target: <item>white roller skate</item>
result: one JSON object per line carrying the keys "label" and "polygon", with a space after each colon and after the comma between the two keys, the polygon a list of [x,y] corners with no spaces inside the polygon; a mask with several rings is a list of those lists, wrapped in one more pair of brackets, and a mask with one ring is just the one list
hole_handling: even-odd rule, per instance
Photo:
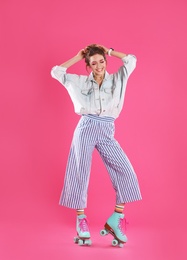
{"label": "white roller skate", "polygon": [[122,229],[124,218],[124,214],[118,213],[116,212],[115,211],[107,221],[105,225],[104,224],[104,229],[100,231],[100,234],[103,236],[108,235],[109,233],[113,236],[112,245],[115,246],[123,247],[126,242],[127,242],[127,238]]}
{"label": "white roller skate", "polygon": [[87,220],[85,215],[81,215],[77,216],[76,226],[77,236],[78,237],[74,237],[74,242],[79,245],[81,246],[84,245],[91,245],[90,233],[89,230]]}

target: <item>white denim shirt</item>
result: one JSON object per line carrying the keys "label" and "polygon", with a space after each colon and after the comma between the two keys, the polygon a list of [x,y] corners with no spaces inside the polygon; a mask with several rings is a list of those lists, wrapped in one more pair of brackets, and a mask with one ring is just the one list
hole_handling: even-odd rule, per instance
{"label": "white denim shirt", "polygon": [[128,78],[135,68],[136,66],[136,57],[130,54],[121,59],[123,64],[116,73],[112,74],[105,72],[105,77],[100,87],[94,79],[92,73],[88,76],[72,74],[67,73],[65,67],[57,66],[53,67],[51,71],[52,77],[58,80],[67,90],[69,94],[74,105],[74,109],[76,114],[82,115],[91,114],[95,114],[99,116],[107,116],[117,118],[121,111],[123,106],[126,87],[127,82]]}

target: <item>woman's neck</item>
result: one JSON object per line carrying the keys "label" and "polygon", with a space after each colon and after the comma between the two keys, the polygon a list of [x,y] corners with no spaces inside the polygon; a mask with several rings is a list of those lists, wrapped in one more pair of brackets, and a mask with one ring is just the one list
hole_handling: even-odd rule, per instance
{"label": "woman's neck", "polygon": [[104,78],[104,75],[93,75],[93,76],[95,80],[98,84],[100,87],[102,83]]}

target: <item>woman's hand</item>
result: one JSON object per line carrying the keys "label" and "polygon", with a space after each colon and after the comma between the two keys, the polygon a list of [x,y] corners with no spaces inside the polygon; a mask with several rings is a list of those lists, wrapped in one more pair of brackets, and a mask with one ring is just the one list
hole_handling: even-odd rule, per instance
{"label": "woman's hand", "polygon": [[[113,50],[112,49],[112,54],[111,52],[110,56],[116,57],[121,59],[125,57],[127,54]],[[108,51],[111,49],[109,48],[104,47],[106,46],[101,45],[99,46],[103,47],[104,51],[105,49],[106,54],[108,54]]]}
{"label": "woman's hand", "polygon": [[78,55],[76,55],[70,59],[60,65],[62,67],[68,68],[78,62],[84,58],[84,49],[82,49],[76,54]]}
{"label": "woman's hand", "polygon": [[100,46],[104,49],[106,55],[107,53],[108,55],[109,48],[106,47],[102,45],[97,45]]}
{"label": "woman's hand", "polygon": [[82,49],[77,53],[76,57],[77,56],[81,59],[85,58],[84,57],[84,49]]}

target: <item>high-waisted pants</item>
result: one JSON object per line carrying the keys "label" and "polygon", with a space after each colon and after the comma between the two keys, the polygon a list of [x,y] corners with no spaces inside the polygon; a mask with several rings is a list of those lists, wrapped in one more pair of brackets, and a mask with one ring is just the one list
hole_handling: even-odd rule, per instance
{"label": "high-waisted pants", "polygon": [[137,178],[133,168],[129,160],[117,141],[114,138],[115,127],[114,122],[114,118],[108,117],[100,117],[96,115],[86,115],[81,117],[75,130],[71,146],[67,164],[63,190],[61,194],[59,204],[70,208],[79,209],[87,208],[87,196],[93,150],[96,148],[100,155],[110,176],[111,181],[116,194],[116,204],[125,203],[141,199],[141,195]]}

